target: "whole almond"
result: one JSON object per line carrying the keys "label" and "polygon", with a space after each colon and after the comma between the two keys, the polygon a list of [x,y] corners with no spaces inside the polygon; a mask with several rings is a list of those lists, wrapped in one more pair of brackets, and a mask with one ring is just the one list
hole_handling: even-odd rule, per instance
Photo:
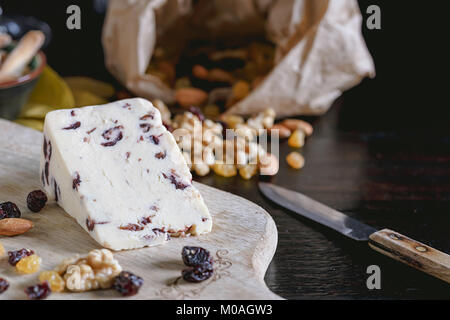
{"label": "whole almond", "polygon": [[5,236],[13,236],[22,234],[33,228],[34,225],[32,221],[20,218],[8,218],[0,220],[0,235]]}
{"label": "whole almond", "polygon": [[195,88],[181,88],[177,90],[176,89],[175,98],[176,100],[181,107],[187,108],[191,106],[199,106],[203,104],[204,104],[208,97],[207,93],[205,91]]}
{"label": "whole almond", "polygon": [[200,65],[195,65],[192,70],[192,73],[194,77],[201,79],[207,79],[209,74],[209,71],[204,67]]}
{"label": "whole almond", "polygon": [[232,74],[231,73],[221,69],[216,68],[214,69],[209,70],[207,79],[210,81],[215,82],[222,82],[231,83],[235,80]]}
{"label": "whole almond", "polygon": [[279,138],[283,139],[288,138],[291,134],[291,130],[288,128],[280,124],[274,124],[269,130],[269,132],[271,135],[274,130],[278,130]]}
{"label": "whole almond", "polygon": [[302,120],[296,119],[286,119],[280,123],[282,125],[286,127],[292,131],[298,130],[302,130],[307,136],[310,136],[313,132],[313,127],[307,122]]}

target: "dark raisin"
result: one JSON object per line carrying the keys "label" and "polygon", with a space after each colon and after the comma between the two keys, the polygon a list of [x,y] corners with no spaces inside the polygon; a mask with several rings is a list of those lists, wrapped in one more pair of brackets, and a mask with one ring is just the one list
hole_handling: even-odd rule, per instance
{"label": "dark raisin", "polygon": [[211,277],[213,273],[213,269],[203,266],[196,266],[194,267],[190,267],[186,269],[185,268],[182,272],[183,279],[189,282],[200,282],[208,279]]}
{"label": "dark raisin", "polygon": [[88,134],[90,134],[96,130],[96,127],[94,127],[94,128],[86,132]]}
{"label": "dark raisin", "polygon": [[76,114],[74,110],[73,109],[70,113],[70,114],[73,118]]}
{"label": "dark raisin", "polygon": [[212,269],[213,261],[208,250],[205,249],[200,247],[184,246],[182,250],[182,257],[184,264],[191,267],[198,266],[204,266],[209,268]]}
{"label": "dark raisin", "polygon": [[156,154],[155,153],[155,157],[158,159],[164,159],[166,156],[166,152],[160,152]]}
{"label": "dark raisin", "polygon": [[126,271],[122,271],[114,280],[113,287],[116,290],[123,296],[131,296],[137,294],[140,288],[143,284],[143,280],[142,278],[131,273]]}
{"label": "dark raisin", "polygon": [[23,248],[23,249],[18,250],[14,251],[9,251],[8,253],[9,259],[8,257],[8,262],[13,266],[14,266],[23,258],[34,254],[34,251],[32,250]]}
{"label": "dark raisin", "polygon": [[31,211],[36,212],[37,212],[41,211],[44,207],[48,199],[46,194],[42,191],[40,190],[36,190],[31,192],[30,192],[27,197],[27,206]]}
{"label": "dark raisin", "polygon": [[204,115],[200,109],[200,108],[193,106],[192,105],[189,109],[189,113],[190,112],[196,116],[199,120],[203,122],[205,120],[205,116]]}
{"label": "dark raisin", "polygon": [[49,285],[47,281],[44,282],[27,288],[26,287],[25,292],[26,294],[29,299],[37,300],[46,298],[51,292],[50,286]]}
{"label": "dark raisin", "polygon": [[129,224],[124,226],[120,226],[119,229],[123,230],[132,231],[140,231],[144,229],[144,227],[140,225],[136,224],[131,224],[131,223]]}
{"label": "dark raisin", "polygon": [[71,125],[67,127],[63,128],[63,130],[73,130],[79,128],[81,125],[82,124],[78,121],[76,122]]}
{"label": "dark raisin", "polygon": [[189,186],[190,185],[185,184],[178,180],[177,176],[174,174],[167,175],[164,173],[163,172],[163,177],[171,181],[172,184],[174,184],[175,188],[183,190]]}
{"label": "dark raisin", "polygon": [[6,291],[9,287],[9,283],[6,279],[0,278],[0,294]]}
{"label": "dark raisin", "polygon": [[0,220],[6,218],[19,218],[21,217],[21,213],[17,205],[11,202],[5,202],[0,204]]}
{"label": "dark raisin", "polygon": [[73,189],[78,191],[78,187],[80,186],[81,182],[80,176],[78,172],[75,172],[75,178],[73,179],[73,183],[72,185]]}

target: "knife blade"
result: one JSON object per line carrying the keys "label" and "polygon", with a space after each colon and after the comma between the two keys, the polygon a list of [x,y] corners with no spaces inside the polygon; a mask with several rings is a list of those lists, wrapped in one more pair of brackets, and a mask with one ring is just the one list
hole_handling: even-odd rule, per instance
{"label": "knife blade", "polygon": [[396,260],[429,274],[450,284],[450,255],[428,246],[392,230],[384,229],[380,231],[306,196],[300,193],[278,186],[264,182],[259,182],[258,186],[261,192],[268,198],[279,205],[303,216],[337,231],[350,238],[359,241],[368,241],[370,247],[379,252]]}
{"label": "knife blade", "polygon": [[377,231],[376,229],[354,219],[317,201],[310,198],[300,193],[281,187],[269,183],[259,182],[259,188],[264,195],[271,200],[279,205],[321,224],[329,227],[337,231],[346,236],[358,241],[368,241],[370,235]]}

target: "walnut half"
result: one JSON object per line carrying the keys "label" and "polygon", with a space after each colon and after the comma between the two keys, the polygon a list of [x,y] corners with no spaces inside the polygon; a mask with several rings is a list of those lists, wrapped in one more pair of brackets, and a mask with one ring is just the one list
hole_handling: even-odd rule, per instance
{"label": "walnut half", "polygon": [[100,289],[106,289],[111,287],[115,277],[122,271],[122,269],[117,260],[114,259],[112,252],[106,249],[97,249],[89,252],[86,257],[79,258],[78,256],[64,260],[55,270],[61,275],[66,283],[66,287],[71,291],[78,292]]}

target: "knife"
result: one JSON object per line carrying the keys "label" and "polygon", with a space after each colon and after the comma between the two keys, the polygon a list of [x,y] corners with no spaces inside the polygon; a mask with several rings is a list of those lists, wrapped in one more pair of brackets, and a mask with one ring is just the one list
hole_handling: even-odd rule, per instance
{"label": "knife", "polygon": [[310,198],[300,193],[265,182],[259,182],[259,189],[269,199],[281,206],[319,223],[333,229],[350,238],[359,241],[368,241],[370,247],[379,252],[396,260],[429,274],[450,284],[450,255],[442,252],[405,236],[397,232],[388,229],[378,230]]}

